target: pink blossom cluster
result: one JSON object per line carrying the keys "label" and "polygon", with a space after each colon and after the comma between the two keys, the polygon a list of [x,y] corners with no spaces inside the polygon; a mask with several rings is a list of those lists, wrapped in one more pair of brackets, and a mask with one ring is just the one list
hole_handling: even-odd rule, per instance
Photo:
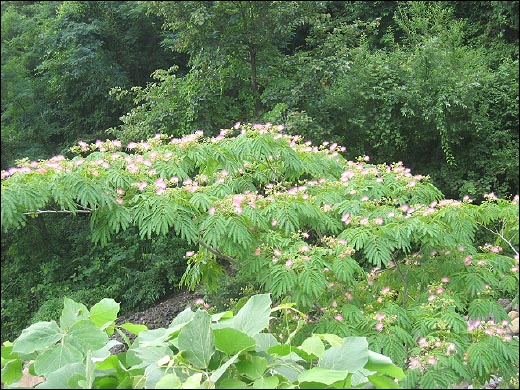
{"label": "pink blossom cluster", "polygon": [[503,248],[502,247],[497,245],[492,245],[491,243],[487,243],[482,246],[478,246],[480,247],[478,248],[484,252],[497,254],[503,252]]}
{"label": "pink blossom cluster", "polygon": [[493,320],[482,321],[478,319],[469,319],[468,322],[467,330],[472,333],[476,333],[480,335],[486,334],[492,337],[497,337],[505,341],[511,341],[512,337],[508,331],[509,325],[509,321],[505,320],[497,323]]}

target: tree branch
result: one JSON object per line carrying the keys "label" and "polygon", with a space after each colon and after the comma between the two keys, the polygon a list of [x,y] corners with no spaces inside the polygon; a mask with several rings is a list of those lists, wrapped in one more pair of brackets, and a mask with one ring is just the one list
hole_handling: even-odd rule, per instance
{"label": "tree branch", "polygon": [[80,213],[89,214],[93,212],[93,210],[89,209],[82,209],[73,211],[67,210],[39,210],[28,212],[22,213],[25,215],[45,214],[48,213],[58,213],[71,214]]}
{"label": "tree branch", "polygon": [[207,244],[201,240],[197,238],[197,242],[202,246],[215,255],[229,262],[234,266],[237,267],[238,263],[236,259],[227,255],[212,247]]}

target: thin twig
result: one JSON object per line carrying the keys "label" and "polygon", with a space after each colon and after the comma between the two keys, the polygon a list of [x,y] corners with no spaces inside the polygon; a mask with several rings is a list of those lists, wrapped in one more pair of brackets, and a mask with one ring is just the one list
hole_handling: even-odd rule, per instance
{"label": "thin twig", "polygon": [[482,224],[479,223],[479,225],[480,225],[490,232],[499,236],[503,241],[507,243],[512,250],[513,250],[516,255],[519,255],[519,253],[509,240],[508,240],[500,233],[496,231],[494,231],[490,229],[486,226]]}

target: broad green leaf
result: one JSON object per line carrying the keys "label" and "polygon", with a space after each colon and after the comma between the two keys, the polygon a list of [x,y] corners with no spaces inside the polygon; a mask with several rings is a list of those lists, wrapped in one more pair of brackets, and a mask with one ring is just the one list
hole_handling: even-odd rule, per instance
{"label": "broad green leaf", "polygon": [[68,334],[64,338],[64,342],[69,342],[77,348],[85,353],[89,350],[94,351],[99,349],[106,345],[108,341],[108,335],[96,326],[89,320],[83,320],[74,324],[69,330]]}
{"label": "broad green leaf", "polygon": [[181,386],[182,389],[198,389],[200,388],[200,384],[202,377],[203,373],[197,373],[187,378],[186,380]]}
{"label": "broad green leaf", "polygon": [[318,363],[318,367],[327,368],[333,370],[345,370],[349,372],[354,372],[364,367],[368,360],[368,343],[365,337],[347,337],[343,339],[343,346],[332,347],[325,351]]}
{"label": "broad green leaf", "polygon": [[391,376],[400,380],[404,379],[405,376],[403,370],[395,365],[389,357],[377,353],[372,351],[369,351],[367,364],[365,366],[366,369]]}
{"label": "broad green leaf", "polygon": [[120,345],[123,343],[113,339],[108,341],[106,345],[99,349],[95,351],[92,351],[91,357],[93,362],[99,362],[104,360],[111,356],[110,349],[115,346]]}
{"label": "broad green leaf", "polygon": [[222,375],[224,374],[228,367],[236,361],[239,355],[239,353],[238,353],[233,356],[216,370],[213,372],[209,379],[209,380],[213,382],[217,382]]}
{"label": "broad green leaf", "polygon": [[320,338],[316,336],[313,336],[308,338],[304,341],[300,347],[302,350],[319,358],[322,356],[325,350],[325,347],[323,343]]}
{"label": "broad green leaf", "polygon": [[261,377],[254,381],[253,388],[258,389],[273,389],[277,388],[279,381],[278,377],[274,376],[271,376],[267,377]]}
{"label": "broad green leaf", "polygon": [[100,302],[91,307],[90,312],[90,319],[95,325],[104,330],[105,328],[117,319],[117,314],[119,313],[120,307],[119,303],[115,302],[113,299],[103,298]]}
{"label": "broad green leaf", "polygon": [[236,365],[239,373],[245,376],[249,379],[254,380],[262,376],[267,368],[267,360],[263,357],[247,354],[242,357],[243,360],[239,361]]}
{"label": "broad green leaf", "polygon": [[23,364],[22,360],[18,359],[14,359],[6,362],[7,363],[2,362],[1,377],[1,382],[9,385],[18,380],[22,377],[22,369]]}
{"label": "broad green leaf", "polygon": [[63,342],[50,349],[42,353],[35,359],[34,367],[36,375],[47,376],[51,373],[58,370],[67,365],[77,363],[83,363],[84,359],[83,353],[70,343]]}
{"label": "broad green leaf", "polygon": [[215,342],[215,347],[221,351],[226,353],[229,355],[233,355],[237,353],[242,351],[254,349],[256,344],[255,339],[243,333],[236,329],[230,328],[225,328],[223,329],[216,329],[213,331]]}
{"label": "broad green leaf", "polygon": [[330,385],[335,382],[344,380],[349,373],[346,371],[333,370],[319,367],[315,367],[301,373],[298,377],[298,382],[318,382]]}
{"label": "broad green leaf", "polygon": [[215,350],[214,345],[214,337],[210,325],[211,320],[209,314],[203,311],[197,311],[190,322],[183,327],[178,336],[178,341],[179,349],[185,351],[184,356],[194,365],[199,368],[207,368],[209,362]]}
{"label": "broad green leaf", "polygon": [[373,375],[368,377],[369,381],[374,385],[376,389],[396,389],[400,388],[398,384],[392,379],[386,376]]}
{"label": "broad green leaf", "polygon": [[216,388],[221,389],[243,389],[247,388],[247,384],[244,382],[234,378],[227,378],[218,383]]}
{"label": "broad green leaf", "polygon": [[81,303],[78,303],[73,300],[69,298],[65,297],[64,300],[64,307],[60,319],[60,325],[63,330],[67,330],[78,321],[88,319],[89,315],[89,311],[86,306]]}
{"label": "broad green leaf", "polygon": [[231,311],[224,311],[226,312],[222,312],[211,315],[211,320],[212,322],[216,322],[222,319],[228,319],[233,317],[233,312]]}
{"label": "broad green leaf", "polygon": [[175,373],[165,374],[156,384],[155,387],[157,389],[177,389],[181,387],[181,381],[177,376]]}
{"label": "broad green leaf", "polygon": [[166,356],[173,356],[173,353],[169,347],[165,346],[148,346],[144,347],[141,347],[134,349],[135,354],[145,363],[149,364],[152,363],[157,363],[158,361]]}
{"label": "broad green leaf", "polygon": [[163,377],[165,375],[166,369],[165,367],[160,367],[157,363],[153,363],[146,366],[145,371],[145,380],[144,387],[149,389],[151,388],[155,388],[157,384]]}
{"label": "broad green leaf", "polygon": [[343,339],[340,337],[336,335],[332,334],[315,334],[315,336],[316,336],[323,340],[328,342],[332,347],[339,346],[343,345]]}
{"label": "broad green leaf", "polygon": [[138,335],[141,331],[146,330],[148,330],[147,326],[145,325],[129,323],[128,322],[121,325],[120,326],[120,327],[133,334]]}
{"label": "broad green leaf", "polygon": [[280,344],[278,340],[270,333],[260,333],[253,336],[256,341],[256,346],[255,351],[257,352],[266,351],[270,348],[272,347]]}
{"label": "broad green leaf", "polygon": [[160,346],[164,344],[164,343],[170,336],[173,332],[171,328],[157,328],[159,329],[147,330],[142,330],[139,334],[136,340],[138,340],[141,347],[154,346]]}
{"label": "broad green leaf", "polygon": [[271,303],[270,294],[257,294],[250,298],[245,305],[241,308],[232,321],[233,327],[245,333],[250,336],[253,336],[268,327],[271,310]]}
{"label": "broad green leaf", "polygon": [[49,373],[46,377],[46,381],[36,386],[36,389],[63,389],[70,388],[68,384],[68,380],[76,373],[83,375],[85,374],[85,365],[81,363],[73,363],[64,366],[60,368],[55,371]]}
{"label": "broad green leaf", "polygon": [[54,320],[49,322],[39,322],[30,326],[22,331],[21,335],[13,342],[13,352],[28,354],[37,351],[43,350],[50,346],[54,345],[57,341],[61,339],[60,329]]}

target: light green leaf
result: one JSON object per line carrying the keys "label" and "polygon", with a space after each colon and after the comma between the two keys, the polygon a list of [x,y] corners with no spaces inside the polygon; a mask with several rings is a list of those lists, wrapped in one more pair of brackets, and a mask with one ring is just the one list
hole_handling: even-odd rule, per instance
{"label": "light green leaf", "polygon": [[145,363],[149,364],[154,362],[157,363],[158,361],[166,356],[173,356],[173,353],[169,347],[165,346],[149,346],[145,347],[141,347],[134,349],[135,354]]}
{"label": "light green leaf", "polygon": [[374,384],[376,389],[398,389],[399,385],[392,380],[391,378],[385,376],[381,376],[376,375],[372,376],[367,377],[371,383]]}
{"label": "light green leaf", "polygon": [[257,294],[250,298],[246,303],[239,311],[232,321],[233,324],[233,328],[240,330],[250,336],[253,336],[268,327],[271,308],[271,303],[270,294]]}
{"label": "light green leaf", "polygon": [[54,345],[57,341],[61,339],[60,329],[54,320],[50,322],[39,322],[30,326],[22,331],[22,333],[13,343],[13,352],[28,354],[37,351],[43,350],[50,346]]}
{"label": "light green leaf", "polygon": [[332,334],[315,334],[315,336],[316,336],[323,340],[328,342],[332,347],[339,346],[343,345],[343,339],[340,337],[336,335]]}
{"label": "light green leaf", "polygon": [[60,319],[60,325],[63,330],[69,329],[72,325],[81,320],[88,319],[89,315],[89,311],[85,305],[78,303],[73,300],[69,298],[65,297],[64,300],[64,307]]}
{"label": "light green leaf", "polygon": [[142,330],[139,334],[137,340],[139,340],[139,344],[141,347],[156,346],[162,346],[174,331],[170,328],[157,328],[159,329],[147,330]]}
{"label": "light green leaf", "polygon": [[155,388],[158,389],[177,389],[181,388],[181,381],[174,372],[163,376],[156,384]]}
{"label": "light green leaf", "polygon": [[265,377],[259,378],[254,382],[253,387],[253,388],[258,389],[273,389],[277,388],[279,381],[278,377],[274,376],[268,376],[270,377]]}
{"label": "light green leaf", "polygon": [[129,323],[128,322],[121,325],[120,326],[120,327],[133,334],[138,335],[141,331],[146,330],[148,330],[147,326],[145,325]]}
{"label": "light green leaf", "polygon": [[216,370],[213,372],[209,379],[209,380],[213,382],[217,382],[219,379],[225,372],[229,366],[235,362],[239,355],[239,353],[238,353],[233,356]]}
{"label": "light green leaf", "polygon": [[330,385],[335,382],[345,380],[346,376],[348,375],[348,371],[333,370],[319,367],[315,367],[298,375],[298,382],[318,382]]}
{"label": "light green leaf", "polygon": [[2,362],[1,377],[1,382],[9,385],[19,380],[22,376],[22,360],[18,359],[14,359],[6,362],[7,363]]}
{"label": "light green leaf", "polygon": [[200,388],[200,384],[202,377],[203,373],[197,373],[187,378],[186,380],[181,386],[182,389],[198,389]]}
{"label": "light green leaf", "polygon": [[333,370],[345,370],[352,373],[364,367],[368,360],[368,343],[365,337],[347,337],[343,339],[343,346],[332,347],[325,351],[318,364],[319,367],[326,368]]}
{"label": "light green leaf", "polygon": [[195,314],[196,313],[191,310],[191,308],[187,307],[180,313],[174,318],[169,327],[174,327],[178,325],[185,324],[192,320]]}
{"label": "light green leaf", "polygon": [[268,333],[260,333],[253,336],[256,341],[256,346],[255,351],[257,352],[266,351],[270,348],[272,347],[280,344],[279,342],[272,334]]}
{"label": "light green leaf", "polygon": [[223,380],[217,385],[217,388],[222,389],[243,389],[247,388],[247,384],[244,382],[234,378],[227,378]]}
{"label": "light green leaf", "polygon": [[222,319],[228,319],[233,317],[233,312],[231,311],[224,311],[226,312],[222,312],[211,315],[211,320],[212,322],[216,322]]}
{"label": "light green leaf", "polygon": [[325,350],[325,347],[323,343],[320,338],[316,336],[313,336],[308,338],[304,341],[300,347],[302,350],[319,358],[322,356]]}
{"label": "light green leaf", "polygon": [[248,354],[243,356],[243,360],[239,361],[236,366],[240,374],[244,375],[249,379],[254,380],[262,376],[267,368],[267,360],[260,356],[255,356]]}
{"label": "light green leaf", "polygon": [[91,357],[93,362],[99,362],[103,361],[109,357],[110,355],[111,357],[110,349],[115,346],[120,345],[123,343],[113,339],[109,340],[107,344],[101,348],[95,351],[92,351]]}
{"label": "light green leaf", "polygon": [[368,361],[365,367],[368,370],[374,371],[391,376],[400,380],[404,379],[405,376],[403,370],[395,365],[389,357],[377,353],[370,350],[368,356]]}
{"label": "light green leaf", "polygon": [[214,346],[214,338],[213,333],[210,327],[210,317],[208,313],[201,311],[195,312],[195,314],[191,322],[185,325],[180,332],[178,338],[179,349],[185,351],[184,357],[194,365],[199,368],[206,368],[212,356],[215,351]]}
{"label": "light green leaf", "polygon": [[73,364],[68,364],[53,372],[50,372],[46,377],[46,381],[36,386],[36,389],[64,389],[69,388],[68,381],[73,375],[77,373],[83,375],[85,374],[85,368],[84,364],[80,363],[71,363]]}
{"label": "light green leaf", "polygon": [[120,305],[112,299],[103,298],[100,302],[91,307],[90,312],[90,319],[94,324],[102,329],[104,329],[113,322],[117,319],[117,316],[120,309]]}
{"label": "light green leaf", "polygon": [[232,355],[245,350],[251,350],[255,348],[256,343],[255,339],[243,333],[236,329],[230,328],[225,328],[223,329],[215,329],[213,332],[215,340],[215,347],[221,351],[227,353],[228,355]]}
{"label": "light green leaf", "polygon": [[67,365],[75,363],[83,363],[84,357],[81,351],[69,343],[64,342],[55,346],[55,347],[44,352],[36,357],[34,365],[35,373],[40,376],[47,376],[51,373]]}
{"label": "light green leaf", "polygon": [[108,341],[108,335],[96,326],[89,320],[81,320],[73,325],[63,340],[72,344],[77,348],[85,353],[89,350],[95,351],[103,347]]}

